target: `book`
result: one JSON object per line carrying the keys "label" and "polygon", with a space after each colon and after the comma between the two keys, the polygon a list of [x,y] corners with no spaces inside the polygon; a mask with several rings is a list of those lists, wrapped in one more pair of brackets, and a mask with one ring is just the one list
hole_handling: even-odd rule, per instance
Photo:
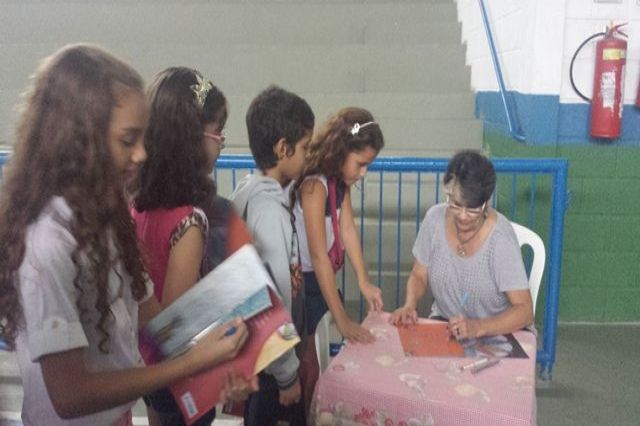
{"label": "book", "polygon": [[404,352],[408,356],[470,357],[483,356],[505,358],[528,358],[527,354],[512,334],[489,336],[473,339],[454,339],[447,330],[448,322],[429,322],[397,327]]}
{"label": "book", "polygon": [[245,320],[269,307],[271,302],[266,291],[266,287],[276,288],[253,245],[247,244],[235,252],[183,294],[150,321],[142,332],[146,346],[151,346],[155,352],[154,356],[162,359],[174,357],[185,351],[194,343],[193,339],[200,334],[216,327],[237,316],[241,316]]}
{"label": "book", "polygon": [[169,388],[181,410],[186,423],[190,425],[216,405],[220,399],[220,394],[227,372],[233,371],[249,378],[257,374],[278,358],[291,349],[300,341],[289,313],[278,296],[270,276],[253,246],[245,245],[229,257],[150,321],[141,334],[145,355],[145,361],[154,363],[159,360],[178,356],[186,351],[208,332],[237,317],[244,318],[250,336],[236,357],[206,371],[174,383]]}
{"label": "book", "polygon": [[447,329],[447,323],[437,323],[422,323],[397,327],[404,352],[408,356],[464,356],[464,348],[456,339],[452,339]]}

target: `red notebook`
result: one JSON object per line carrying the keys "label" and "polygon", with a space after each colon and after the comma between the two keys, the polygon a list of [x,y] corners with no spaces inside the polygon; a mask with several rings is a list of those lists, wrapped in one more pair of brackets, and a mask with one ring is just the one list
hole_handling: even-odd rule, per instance
{"label": "red notebook", "polygon": [[232,370],[242,374],[249,378],[255,375],[280,356],[293,347],[300,341],[298,337],[284,339],[278,330],[281,326],[291,323],[291,317],[278,297],[269,289],[272,307],[260,313],[246,321],[249,337],[240,352],[236,357],[205,372],[188,378],[170,386],[170,390],[181,410],[186,423],[190,425],[211,409],[218,403],[221,389],[227,372]]}
{"label": "red notebook", "polygon": [[415,356],[449,356],[460,357],[465,355],[463,346],[455,339],[451,338],[447,328],[448,323],[424,323],[398,327],[401,342],[406,355]]}
{"label": "red notebook", "polygon": [[162,359],[179,356],[210,330],[222,326],[234,318],[243,318],[247,324],[249,336],[239,354],[234,358],[207,371],[175,383],[170,389],[183,414],[185,420],[189,425],[216,405],[220,398],[220,392],[227,373],[232,370],[243,375],[248,379],[254,376],[300,341],[288,312],[275,292],[272,279],[253,246],[245,245],[234,253],[151,320],[140,333],[140,345],[141,353],[147,363],[155,363]]}

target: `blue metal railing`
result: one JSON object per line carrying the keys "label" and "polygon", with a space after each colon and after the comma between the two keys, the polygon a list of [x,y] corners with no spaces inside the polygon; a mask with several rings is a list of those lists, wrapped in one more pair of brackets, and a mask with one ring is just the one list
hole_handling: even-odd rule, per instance
{"label": "blue metal railing", "polygon": [[484,0],[479,0],[483,23],[485,30],[491,54],[492,61],[498,82],[501,96],[510,133],[513,138],[521,142],[525,141],[525,137],[522,133],[521,128],[509,105],[507,98],[507,93],[499,60],[497,53],[487,12]]}
{"label": "blue metal railing", "polygon": [[[397,306],[401,303],[400,296],[405,284],[401,273],[410,270],[411,255],[410,250],[425,212],[431,205],[441,202],[441,178],[447,167],[448,159],[378,157],[370,166],[370,179],[359,184],[360,196],[353,196],[354,210],[359,218],[360,234],[364,252],[374,249],[376,253],[365,253],[369,259],[377,259],[378,286],[383,287],[383,253],[392,253],[395,258],[395,271],[387,276],[386,285],[394,285],[391,292]],[[550,379],[555,356],[565,208],[567,201],[567,184],[568,162],[563,159],[496,159],[491,160],[500,179],[493,204],[512,221],[523,211],[526,218],[518,221],[540,234],[546,234],[547,260],[542,342],[537,354],[537,360],[541,367],[540,376]],[[221,195],[228,195],[236,185],[238,172],[242,170],[253,172],[256,164],[249,155],[223,155],[218,160],[215,174]],[[536,183],[545,177],[550,179],[550,204],[543,213],[543,222],[549,224],[548,229],[536,229],[535,212],[541,209],[542,202],[536,203],[536,195],[547,190],[547,186]],[[391,221],[396,246],[391,248],[391,239],[383,239],[383,223]],[[393,202],[384,203],[384,196],[393,190],[397,191]],[[342,270],[342,289],[345,296],[347,288],[346,268]],[[519,182],[530,192],[522,197],[517,196]],[[402,224],[411,229],[412,238],[403,238]],[[368,234],[364,232],[366,221],[373,222]],[[375,244],[365,244],[365,238],[371,239],[375,234]],[[520,199],[529,204],[523,208],[517,204]],[[363,316],[363,302],[360,297],[360,315]],[[0,152],[0,167],[6,158]],[[406,188],[415,184],[415,194]],[[367,206],[366,201],[374,197],[372,205]],[[389,184],[392,179],[397,179],[397,185]],[[530,176],[530,182],[519,178]]]}

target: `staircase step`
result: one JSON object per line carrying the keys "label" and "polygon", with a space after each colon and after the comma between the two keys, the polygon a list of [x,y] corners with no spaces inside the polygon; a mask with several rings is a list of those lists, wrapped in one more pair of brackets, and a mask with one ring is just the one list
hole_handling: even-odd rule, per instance
{"label": "staircase step", "polygon": [[[143,44],[123,45],[114,51],[127,53],[126,57],[149,79],[159,70],[177,64],[188,64],[198,69],[220,86],[226,93],[254,95],[268,85],[274,83],[284,85],[297,92],[329,94],[360,92],[400,92],[459,93],[468,92],[470,73],[464,62],[464,51],[459,47],[453,50],[449,46],[436,43],[406,46],[402,49],[386,45],[293,46],[283,45],[236,45],[232,48],[206,44],[201,45],[169,43],[147,45]],[[2,90],[23,90],[28,78],[40,59],[53,51],[53,45],[39,45],[25,50],[22,44],[0,44],[0,57],[12,58],[12,71],[2,82]],[[224,53],[224,61],[220,56],[206,53],[218,50]],[[445,64],[438,63],[434,58],[448,58]]]}
{"label": "staircase step", "polygon": [[[3,4],[3,12],[12,17],[11,31],[3,32],[1,39],[6,43],[51,43],[57,45],[74,40],[94,40],[106,45],[123,43],[150,44],[180,43],[184,45],[201,44],[235,44],[250,43],[273,44],[285,43],[290,44],[344,43],[363,42],[368,38],[392,40],[398,35],[398,42],[414,39],[409,28],[429,28],[431,24],[450,22],[457,26],[456,7],[454,1],[438,2],[351,2],[298,1],[244,2],[163,1],[159,7],[155,2],[118,2],[93,0],[85,2],[39,2],[30,4],[26,2]],[[433,34],[428,30],[418,30],[417,34]],[[460,31],[454,40],[460,41]],[[113,30],[122,27],[122,32]],[[204,50],[204,55],[212,50]]]}
{"label": "staircase step", "polygon": [[[391,119],[474,119],[475,100],[472,93],[406,93],[380,92],[325,94],[298,92],[309,104],[313,110],[318,124],[344,106],[360,106],[370,110],[377,120],[384,118]],[[254,95],[232,95],[226,97],[234,114],[244,114]]]}

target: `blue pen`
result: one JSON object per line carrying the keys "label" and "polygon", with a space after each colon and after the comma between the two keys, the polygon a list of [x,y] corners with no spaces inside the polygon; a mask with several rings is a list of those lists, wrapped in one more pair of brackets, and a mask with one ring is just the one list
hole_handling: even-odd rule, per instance
{"label": "blue pen", "polygon": [[[461,299],[461,311],[465,309],[464,308],[468,299],[468,293],[469,292],[465,291]],[[459,315],[462,315],[462,311],[461,314]]]}
{"label": "blue pen", "polygon": [[[463,311],[468,299],[468,291],[465,291],[461,299],[459,316],[463,316]],[[455,330],[455,339],[460,340],[458,336],[459,334],[459,330],[456,325]]]}

